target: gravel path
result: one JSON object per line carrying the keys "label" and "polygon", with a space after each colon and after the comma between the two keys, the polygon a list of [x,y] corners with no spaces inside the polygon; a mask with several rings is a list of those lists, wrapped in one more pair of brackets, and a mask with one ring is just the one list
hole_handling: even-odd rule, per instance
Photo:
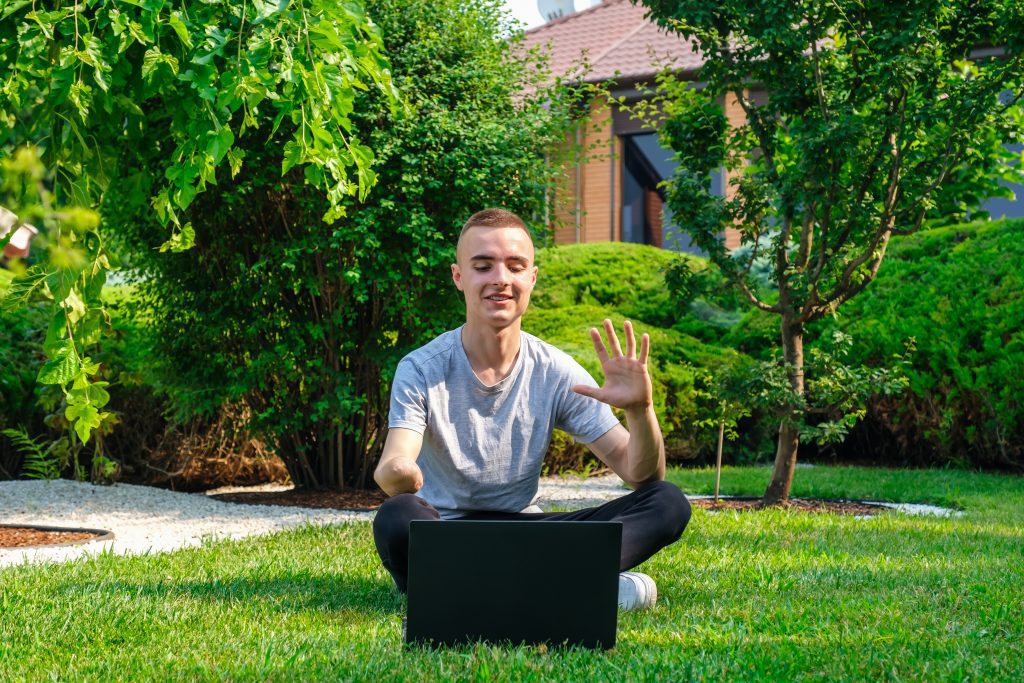
{"label": "gravel path", "polygon": [[[66,480],[48,481],[0,481],[0,523],[110,530],[115,536],[114,540],[61,547],[0,549],[0,567],[30,561],[65,561],[102,551],[126,554],[167,551],[201,544],[204,539],[234,539],[273,532],[307,524],[331,524],[372,519],[373,513],[231,503],[215,500],[202,493],[180,493],[157,488],[122,484],[99,486]],[[546,509],[554,507],[573,508],[595,505],[620,496],[628,491],[616,475],[585,479],[573,478],[542,478],[539,503]]]}
{"label": "gravel path", "polygon": [[[216,500],[203,493],[184,493],[155,488],[125,484],[99,486],[66,480],[48,481],[0,481],[0,523],[110,530],[116,535],[113,540],[58,547],[0,549],[0,566],[39,561],[66,561],[102,551],[125,554],[167,551],[201,544],[206,539],[237,539],[252,535],[269,533],[307,524],[330,524],[371,520],[374,513],[232,503]],[[539,504],[545,509],[573,509],[596,505],[623,495],[629,490],[615,474],[585,479],[570,477],[549,477],[541,479]],[[961,512],[928,505],[875,503],[906,514],[918,515],[961,516]],[[243,489],[217,489],[218,493],[267,487],[251,487]],[[689,496],[693,499],[710,496]]]}

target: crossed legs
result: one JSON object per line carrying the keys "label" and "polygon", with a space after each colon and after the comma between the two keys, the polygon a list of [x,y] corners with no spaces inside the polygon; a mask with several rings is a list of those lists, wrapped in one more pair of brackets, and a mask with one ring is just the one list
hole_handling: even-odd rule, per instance
{"label": "crossed legs", "polygon": [[[484,512],[468,514],[464,519],[534,521],[620,521],[623,525],[620,571],[631,569],[653,556],[656,552],[678,540],[688,524],[691,514],[691,507],[685,496],[675,485],[659,480],[646,485],[624,496],[597,507],[568,512],[542,513],[506,513]],[[440,514],[425,501],[411,493],[391,497],[381,505],[373,522],[374,541],[381,560],[402,593],[407,591],[409,523],[414,520],[440,520]]]}

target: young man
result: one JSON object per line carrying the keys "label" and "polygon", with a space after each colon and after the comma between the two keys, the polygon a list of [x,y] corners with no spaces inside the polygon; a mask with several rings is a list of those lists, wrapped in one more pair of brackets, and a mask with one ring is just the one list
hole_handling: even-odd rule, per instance
{"label": "young man", "polygon": [[[518,215],[499,209],[488,209],[472,215],[461,232],[451,276],[466,301],[466,323],[409,354],[399,363],[392,389],[389,431],[374,479],[390,497],[378,511],[373,526],[377,551],[401,592],[407,588],[409,522],[415,519],[599,520],[623,522],[619,602],[624,609],[652,606],[657,596],[654,582],[644,574],[628,571],[680,537],[690,518],[690,505],[679,489],[665,481],[664,443],[652,403],[652,384],[646,367],[650,338],[644,333],[638,350],[631,323],[624,323],[625,351],[609,319],[603,322],[608,346],[595,328],[590,332],[606,381],[600,389],[586,371],[568,355],[520,329],[537,276],[533,244],[527,228]],[[566,430],[636,490],[599,507],[564,513],[543,513],[535,505],[542,462],[555,427]],[[628,430],[619,423],[609,406],[624,410]]]}

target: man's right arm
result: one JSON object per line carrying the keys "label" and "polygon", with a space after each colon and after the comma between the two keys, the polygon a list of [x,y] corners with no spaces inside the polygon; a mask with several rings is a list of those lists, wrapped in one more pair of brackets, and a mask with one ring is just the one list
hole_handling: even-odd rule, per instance
{"label": "man's right arm", "polygon": [[423,441],[423,435],[413,430],[395,427],[389,430],[379,463],[374,473],[374,478],[380,488],[390,496],[417,492],[423,485],[422,472],[416,463]]}

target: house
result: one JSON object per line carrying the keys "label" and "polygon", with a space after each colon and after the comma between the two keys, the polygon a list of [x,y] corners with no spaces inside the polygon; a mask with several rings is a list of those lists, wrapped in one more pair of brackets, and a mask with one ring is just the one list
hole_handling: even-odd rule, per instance
{"label": "house", "polygon": [[[565,171],[549,195],[547,222],[556,243],[615,241],[644,243],[675,250],[699,253],[682,227],[674,222],[659,183],[671,176],[676,166],[671,151],[660,144],[656,131],[627,112],[654,84],[656,75],[668,66],[683,78],[696,81],[703,60],[681,36],[665,31],[644,17],[646,9],[627,0],[605,0],[590,8],[556,18],[525,33],[525,46],[544,48],[550,55],[552,73],[562,76],[578,73],[581,61],[588,64],[581,81],[598,84],[612,80],[611,100],[592,101],[588,119],[575,130],[575,148],[586,150],[585,155],[566,164]],[[981,207],[995,217],[1024,217],[1024,187],[1008,183],[1019,199],[991,199]],[[729,122],[736,127],[745,123],[745,114],[733,96],[721,102]],[[733,193],[725,169],[712,177],[712,189],[721,196]],[[768,98],[762,86],[744,90],[745,98],[762,103]],[[726,229],[725,242],[729,249],[739,246],[739,231]],[[1014,153],[1021,153],[1021,144],[1008,147]],[[615,102],[625,97],[625,109]]]}
{"label": "house", "polygon": [[[671,176],[675,166],[671,151],[661,145],[656,130],[631,115],[628,109],[645,96],[644,90],[654,86],[656,75],[668,65],[684,78],[695,78],[703,61],[687,41],[644,18],[645,8],[624,0],[606,0],[590,8],[555,19],[525,33],[525,46],[543,48],[550,54],[552,73],[560,76],[575,73],[583,61],[588,66],[581,80],[594,84],[614,80],[610,99],[590,102],[590,116],[575,132],[575,146],[586,151],[586,157],[572,162],[549,196],[548,221],[556,243],[615,241],[642,243],[682,251],[700,252],[690,241],[684,227],[675,224],[659,183]],[[742,109],[735,100],[722,103],[730,122],[737,126],[746,120]],[[711,179],[717,193],[730,192],[724,170]],[[725,241],[730,248],[740,245],[738,231],[728,230]],[[625,97],[625,108],[615,102]]]}

